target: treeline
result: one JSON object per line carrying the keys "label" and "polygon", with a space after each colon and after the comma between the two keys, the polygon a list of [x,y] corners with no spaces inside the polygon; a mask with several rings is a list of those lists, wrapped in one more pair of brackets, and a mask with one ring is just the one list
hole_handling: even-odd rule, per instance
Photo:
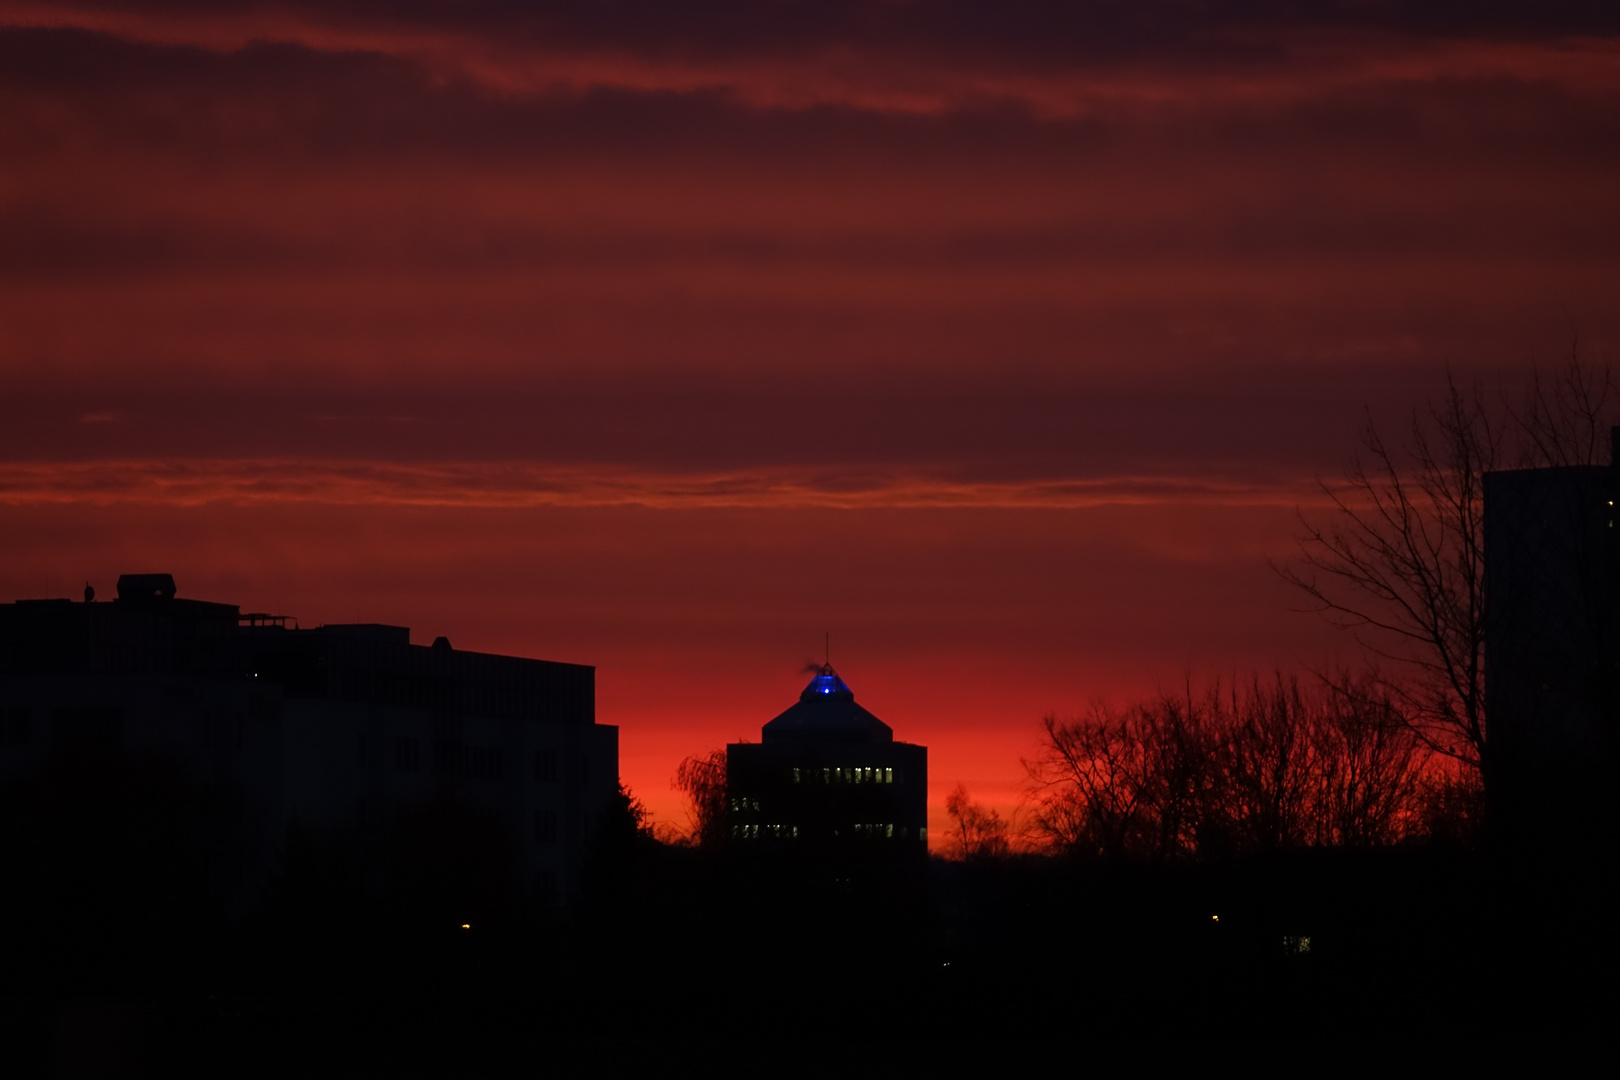
{"label": "treeline", "polygon": [[[1373,684],[1309,685],[1281,676],[1165,694],[1121,708],[1098,704],[1076,719],[1045,718],[1041,749],[1025,763],[1032,783],[1033,806],[1024,834],[1034,847],[1057,855],[1182,861],[1317,846],[1372,847],[1419,841],[1473,845],[1482,821],[1482,798],[1476,782],[1426,745],[1389,695]],[[959,831],[958,848],[967,857],[991,854],[1004,843],[1002,823],[959,803],[951,813]]]}

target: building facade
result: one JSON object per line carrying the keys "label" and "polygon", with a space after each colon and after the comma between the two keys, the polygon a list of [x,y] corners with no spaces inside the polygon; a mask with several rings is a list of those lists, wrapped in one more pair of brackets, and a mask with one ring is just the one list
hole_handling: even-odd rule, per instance
{"label": "building facade", "polygon": [[[1521,844],[1614,842],[1620,754],[1620,538],[1616,502],[1620,500],[1620,469],[1613,465],[1499,471],[1485,476],[1486,683],[1492,828],[1503,842]],[[1620,455],[1620,429],[1615,430],[1616,453]]]}
{"label": "building facade", "polygon": [[892,728],[855,702],[853,693],[828,664],[819,669],[794,705],[763,726],[761,742],[727,745],[727,785],[731,835],[736,845],[795,850],[881,859],[924,855],[927,843],[927,747],[894,741]]}
{"label": "building facade", "polygon": [[527,886],[564,900],[576,892],[587,845],[618,791],[617,728],[595,723],[593,667],[456,650],[442,637],[429,646],[411,644],[408,628],[372,624],[290,628],[286,617],[243,613],[234,605],[178,598],[170,575],[125,575],[112,602],[44,600],[0,604],[0,779],[14,779],[90,755],[163,763],[235,809],[254,864],[267,867],[293,825],[339,829],[386,821],[402,810],[445,798],[473,808],[508,834]]}

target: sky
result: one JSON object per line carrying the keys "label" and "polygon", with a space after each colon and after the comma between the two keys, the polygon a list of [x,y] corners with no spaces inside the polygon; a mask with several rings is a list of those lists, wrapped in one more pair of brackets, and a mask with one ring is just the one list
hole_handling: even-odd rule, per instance
{"label": "sky", "polygon": [[182,593],[321,622],[386,621],[468,648],[596,665],[599,721],[621,726],[621,776],[664,822],[684,822],[670,779],[682,757],[745,738],[794,701],[830,633],[833,665],[900,739],[929,745],[933,834],[953,786],[1013,814],[1043,718],[1213,678],[1322,665],[1354,654],[1275,573],[1370,422],[1395,432],[1452,377],[1504,386],[1574,350],[1601,363],[1620,346],[1620,9],[1605,3],[966,2],[628,2],[0,3],[0,599],[111,591],[120,572],[171,571]]}

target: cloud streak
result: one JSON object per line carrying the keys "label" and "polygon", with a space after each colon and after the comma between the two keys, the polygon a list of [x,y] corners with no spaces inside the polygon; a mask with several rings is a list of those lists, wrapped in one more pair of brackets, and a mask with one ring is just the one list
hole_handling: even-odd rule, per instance
{"label": "cloud streak", "polygon": [[1620,22],[1598,5],[1540,4],[1533,13],[1486,5],[1435,5],[1423,15],[1367,4],[1287,5],[1080,4],[846,3],[814,4],[692,3],[397,5],[341,4],[305,5],[0,4],[0,20],[15,26],[96,31],[148,44],[235,53],[272,41],[328,53],[366,53],[403,59],[442,80],[459,79],[505,94],[576,95],[606,88],[642,93],[721,94],[752,109],[807,109],[827,106],[920,115],[1013,104],[1045,117],[1084,115],[1130,102],[1151,104],[1319,94],[1334,88],[1383,81],[1533,79],[1590,87],[1616,85],[1615,42]]}
{"label": "cloud streak", "polygon": [[761,469],[711,473],[653,473],[622,468],[545,465],[529,462],[403,464],[322,460],[153,461],[149,460],[0,464],[0,505],[19,507],[56,505],[201,507],[218,504],[244,506],[290,504],[501,509],[629,507],[672,510],[743,509],[778,511],[843,509],[1070,510],[1115,506],[1284,507],[1322,503],[1320,490],[1309,477],[1280,477],[1264,483],[1251,477],[1147,475],[991,482],[867,470]]}

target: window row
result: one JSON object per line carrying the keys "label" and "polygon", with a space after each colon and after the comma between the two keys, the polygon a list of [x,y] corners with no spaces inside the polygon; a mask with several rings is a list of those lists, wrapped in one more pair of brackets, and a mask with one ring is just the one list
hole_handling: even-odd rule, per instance
{"label": "window row", "polygon": [[[559,781],[560,772],[558,751],[550,748],[535,749],[533,765],[534,779],[539,782],[548,783],[555,783]],[[572,766],[571,777],[583,784],[588,784],[590,776],[590,758],[588,754],[580,754]]]}
{"label": "window row", "polygon": [[791,768],[790,773],[791,781],[796,784],[807,783],[841,784],[846,783],[867,783],[894,784],[896,769],[881,767],[823,767],[819,768]]}
{"label": "window row", "polygon": [[[442,776],[453,776],[484,780],[501,780],[503,773],[503,757],[500,748],[471,746],[451,741],[441,741],[434,745],[433,767],[435,773]],[[400,736],[394,738],[394,763],[396,771],[415,772],[421,769],[420,739]]]}
{"label": "window row", "polygon": [[[732,824],[731,835],[734,839],[757,839],[761,838],[794,839],[799,838],[799,830],[797,826],[778,824]],[[908,826],[889,823],[857,823],[852,828],[853,835],[863,838],[905,840],[910,838],[912,831]],[[926,842],[926,827],[916,829],[916,838]]]}
{"label": "window row", "polygon": [[[543,843],[554,843],[559,841],[560,819],[558,811],[550,809],[536,810],[533,819],[533,835],[536,842]],[[592,832],[592,820],[590,815],[581,814],[578,819],[578,836],[588,838]]]}

